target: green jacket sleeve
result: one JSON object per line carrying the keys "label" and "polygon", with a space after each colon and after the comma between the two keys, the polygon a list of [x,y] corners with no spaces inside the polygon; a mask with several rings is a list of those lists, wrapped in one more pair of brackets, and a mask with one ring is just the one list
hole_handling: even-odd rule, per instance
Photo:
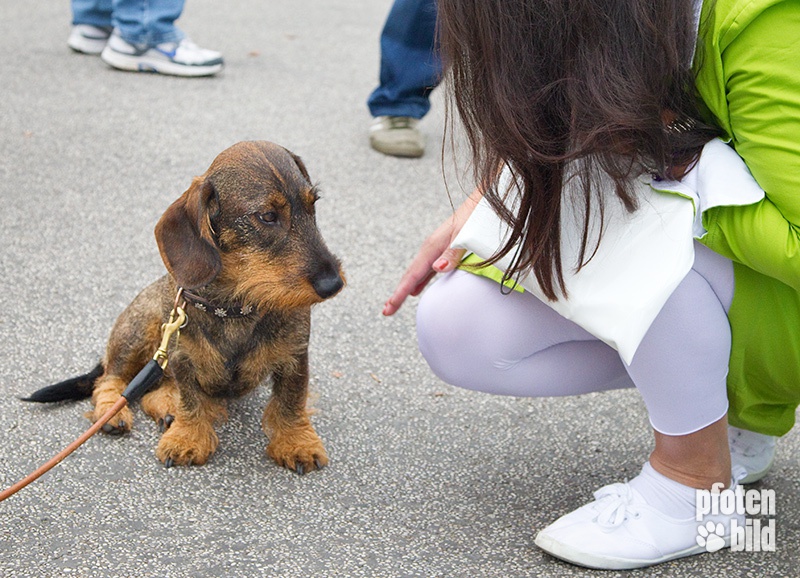
{"label": "green jacket sleeve", "polygon": [[711,108],[731,137],[734,146],[766,194],[763,202],[742,207],[721,207],[708,211],[703,217],[708,234],[702,241],[712,249],[759,272],[781,281],[800,291],[800,0],[787,0],[768,7],[743,26],[735,22],[719,34],[718,43],[719,56],[707,55],[711,59],[720,58],[717,75],[724,86],[716,102],[709,102]]}

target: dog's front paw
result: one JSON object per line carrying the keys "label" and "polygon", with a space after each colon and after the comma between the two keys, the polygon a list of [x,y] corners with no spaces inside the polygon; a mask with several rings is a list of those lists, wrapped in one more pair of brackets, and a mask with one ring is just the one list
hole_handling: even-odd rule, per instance
{"label": "dog's front paw", "polygon": [[306,427],[286,428],[272,433],[271,439],[266,451],[270,458],[282,466],[295,471],[301,475],[314,470],[319,470],[328,464],[328,457],[322,442],[311,425]]}
{"label": "dog's front paw", "polygon": [[175,420],[162,436],[159,442],[156,452],[158,459],[168,467],[175,465],[204,465],[217,448],[219,441],[213,427],[203,424],[188,424],[179,420]]}

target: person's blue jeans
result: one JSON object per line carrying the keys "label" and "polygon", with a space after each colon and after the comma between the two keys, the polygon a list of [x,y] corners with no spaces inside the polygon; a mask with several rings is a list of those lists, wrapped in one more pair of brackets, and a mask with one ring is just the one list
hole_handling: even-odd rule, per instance
{"label": "person's blue jeans", "polygon": [[439,83],[442,70],[441,59],[435,48],[436,0],[395,0],[385,23],[380,39],[381,55],[379,85],[371,94],[367,103],[372,116],[407,116],[421,119],[430,109],[429,94]]}
{"label": "person's blue jeans", "polygon": [[124,40],[132,44],[151,46],[166,42],[179,42],[184,36],[183,32],[174,24],[181,14],[186,0],[72,0],[73,25],[85,24],[101,27],[113,26]]}

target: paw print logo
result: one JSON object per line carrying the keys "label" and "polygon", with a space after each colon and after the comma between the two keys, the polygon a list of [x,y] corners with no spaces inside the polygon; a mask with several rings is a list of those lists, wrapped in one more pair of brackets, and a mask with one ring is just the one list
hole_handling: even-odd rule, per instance
{"label": "paw print logo", "polygon": [[696,538],[698,545],[705,548],[707,552],[715,552],[725,547],[725,541],[723,537],[725,532],[724,527],[721,523],[715,524],[709,520],[706,524],[698,527],[698,535]]}

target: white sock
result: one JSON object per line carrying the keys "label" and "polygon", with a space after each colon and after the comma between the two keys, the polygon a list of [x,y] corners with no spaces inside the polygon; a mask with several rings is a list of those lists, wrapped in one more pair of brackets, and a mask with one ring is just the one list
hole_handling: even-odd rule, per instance
{"label": "white sock", "polygon": [[656,471],[648,461],[644,465],[640,474],[628,482],[630,486],[643,496],[648,505],[673,518],[687,518],[695,515],[697,490],[671,479]]}

